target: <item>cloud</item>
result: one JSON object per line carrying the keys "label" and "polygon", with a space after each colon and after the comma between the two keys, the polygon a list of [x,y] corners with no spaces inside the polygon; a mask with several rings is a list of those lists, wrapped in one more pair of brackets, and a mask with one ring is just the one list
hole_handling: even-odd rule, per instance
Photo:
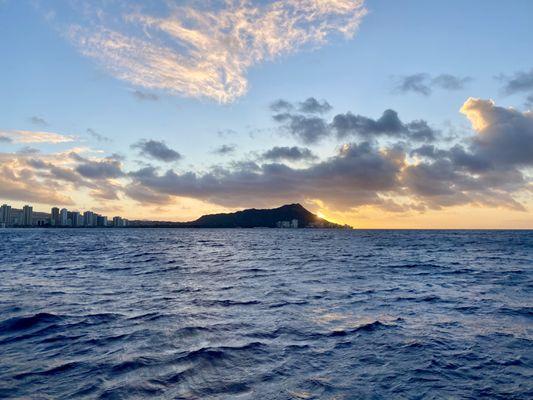
{"label": "cloud", "polygon": [[[24,191],[31,192],[26,201],[37,198],[58,201],[70,201],[60,194],[86,187],[93,199],[114,201],[124,196],[143,204],[169,204],[176,201],[176,197],[188,197],[228,207],[270,206],[286,202],[303,201],[319,201],[329,208],[343,211],[371,205],[389,212],[414,212],[463,205],[494,207],[525,211],[523,200],[533,192],[531,169],[533,165],[533,113],[498,106],[491,100],[468,98],[460,109],[472,125],[473,133],[462,141],[447,145],[443,142],[421,143],[413,137],[428,137],[423,132],[429,125],[424,121],[403,122],[393,110],[387,110],[377,119],[347,113],[338,115],[349,118],[342,124],[328,121],[313,115],[293,114],[305,118],[317,118],[323,121],[327,136],[360,143],[343,143],[331,158],[319,158],[305,147],[276,146],[258,155],[257,159],[216,165],[206,170],[160,170],[150,165],[134,170],[124,170],[124,158],[117,155],[105,157],[85,157],[76,152],[47,154],[15,153],[0,153],[0,198],[6,189],[14,192],[9,199],[21,199]],[[282,123],[291,123],[292,113],[290,117],[282,117]]]}
{"label": "cloud", "polygon": [[473,79],[470,77],[461,77],[450,74],[441,74],[432,78],[428,73],[423,73],[411,74],[413,75],[402,76],[397,78],[394,86],[393,91],[397,93],[403,93],[414,92],[425,96],[429,96],[435,88],[438,88],[451,91],[464,89],[465,85]]}
{"label": "cloud", "polygon": [[228,155],[234,153],[236,149],[236,147],[237,146],[233,145],[224,144],[215,149],[213,152],[215,154],[225,156],[223,155]]}
{"label": "cloud", "polygon": [[157,101],[159,100],[159,96],[155,95],[155,94],[143,92],[138,90],[132,92],[132,95],[139,100],[144,101]]}
{"label": "cloud", "polygon": [[343,114],[339,114],[334,117],[331,125],[338,138],[343,138],[351,136],[359,136],[365,138],[370,138],[380,136],[387,136],[400,138],[402,137],[417,141],[431,141],[435,140],[438,133],[428,125],[427,121],[421,120],[416,120],[406,123],[404,123],[400,120],[396,111],[389,109],[384,111],[380,118],[374,119],[359,115],[355,115],[350,112]]}
{"label": "cloud", "polygon": [[38,175],[42,177],[49,178],[60,181],[74,183],[80,186],[87,186],[84,180],[74,169],[68,168],[58,166],[51,162],[47,162],[41,159],[35,158],[31,158],[26,160],[26,164],[36,170],[45,171],[45,173],[39,172]]}
{"label": "cloud", "polygon": [[[460,109],[472,123],[475,133],[462,144],[455,144],[448,148],[440,148],[430,143],[415,147],[413,138],[434,138],[433,131],[424,134],[429,125],[424,121],[402,122],[394,111],[388,109],[378,120],[349,114],[347,121],[327,124],[329,134],[367,139],[361,143],[344,144],[335,156],[297,168],[282,163],[301,160],[314,161],[309,149],[294,147],[275,147],[263,153],[256,162],[233,162],[229,167],[217,166],[204,173],[192,171],[177,172],[171,169],[160,174],[153,166],[130,172],[129,176],[135,185],[163,195],[189,197],[229,207],[268,206],[290,201],[320,200],[325,206],[337,209],[350,209],[371,205],[390,212],[422,211],[462,205],[494,207],[525,211],[524,205],[517,200],[516,194],[531,191],[531,180],[522,169],[533,165],[533,127],[531,113],[498,107],[490,100],[468,99]],[[385,146],[372,139],[381,135],[388,139]],[[291,118],[282,113],[282,121],[294,122]],[[416,158],[414,162],[408,159],[407,153]]]}
{"label": "cloud", "polygon": [[272,117],[276,122],[283,123],[286,130],[305,144],[313,144],[318,142],[322,139],[329,136],[331,132],[327,123],[323,118],[312,116],[311,117],[300,114],[293,114],[286,112],[287,113],[276,114]]}
{"label": "cloud", "polygon": [[182,155],[176,151],[168,147],[165,143],[161,141],[149,140],[141,140],[130,147],[134,148],[139,149],[141,154],[159,161],[170,162],[179,161],[182,157]]}
{"label": "cloud", "polygon": [[122,170],[121,163],[119,160],[109,157],[102,160],[90,160],[75,153],[70,153],[71,158],[79,163],[74,170],[85,178],[96,179],[102,179],[117,178],[123,176],[124,174]]}
{"label": "cloud", "polygon": [[34,155],[40,153],[40,150],[29,146],[25,146],[23,147],[17,151],[17,154],[28,155]]}
{"label": "cloud", "polygon": [[422,197],[430,207],[436,208],[461,204],[476,204],[494,207],[498,206],[524,211],[525,207],[512,196],[514,192],[531,190],[530,179],[522,170],[533,166],[533,114],[529,112],[520,112],[511,108],[498,107],[492,100],[468,98],[461,108],[461,112],[468,118],[477,134],[470,138],[467,147],[457,144],[447,150],[425,145],[413,150],[412,154],[430,160],[406,167],[402,179],[413,195]]}
{"label": "cloud", "polygon": [[90,191],[90,196],[95,199],[100,200],[105,200],[109,201],[120,200],[120,198],[118,195],[118,191],[123,189],[118,185],[112,184],[108,182],[103,183],[105,184],[101,184],[96,188]]}
{"label": "cloud", "polygon": [[176,196],[192,197],[231,207],[248,206],[252,204],[263,205],[289,201],[302,201],[307,198],[319,198],[339,207],[353,207],[378,201],[377,191],[393,190],[397,183],[397,176],[400,166],[398,159],[391,153],[382,153],[367,143],[344,146],[337,156],[304,169],[294,169],[282,164],[274,163],[264,164],[253,169],[241,166],[233,169],[217,168],[213,171],[202,175],[193,172],[177,173],[169,169],[163,174],[158,174],[154,168],[144,168],[130,174],[135,183],[146,187],[155,192]]}
{"label": "cloud", "polygon": [[493,100],[486,100],[470,98],[463,105],[460,111],[471,121],[473,128],[479,133],[472,140],[471,149],[478,156],[495,166],[533,166],[533,111],[521,112],[511,108],[497,107]]}
{"label": "cloud", "polygon": [[222,102],[230,102],[246,93],[248,87],[247,72],[252,66],[287,55],[308,47],[317,47],[325,45],[333,34],[352,39],[366,11],[361,0],[277,0],[266,3],[246,1],[222,1],[209,10],[208,5],[188,6],[169,5],[166,12],[155,15],[143,12],[141,8],[122,16],[123,26],[117,26],[116,21],[110,22],[101,17],[105,12],[96,13],[98,23],[93,26],[72,25],[68,30],[68,36],[83,54],[96,59],[115,76],[134,85],[150,89],[161,89],[169,92],[192,97],[206,97]]}
{"label": "cloud", "polygon": [[523,71],[517,72],[511,77],[503,75],[498,78],[503,81],[504,84],[503,89],[506,94],[513,94],[523,92],[533,92],[533,69],[527,71]]}
{"label": "cloud", "polygon": [[72,142],[74,139],[73,137],[51,132],[45,132],[22,130],[12,130],[10,131],[0,131],[0,137],[9,138],[12,142],[19,143],[48,143],[55,144],[68,142]]}
{"label": "cloud", "polygon": [[291,102],[282,99],[278,99],[270,104],[270,110],[277,113],[293,111],[294,107]]}
{"label": "cloud", "polygon": [[0,143],[10,143],[14,140],[10,139],[12,138],[4,135],[5,134],[0,134]]}
{"label": "cloud", "polygon": [[88,135],[92,137],[98,141],[99,142],[110,142],[112,141],[110,138],[103,135],[90,128],[89,127],[86,131]]}
{"label": "cloud", "polygon": [[350,112],[335,115],[330,123],[321,116],[311,115],[315,113],[323,113],[328,111],[332,108],[327,101],[319,102],[312,97],[300,103],[299,110],[303,113],[294,113],[295,106],[286,100],[278,100],[271,105],[270,109],[276,113],[272,116],[276,122],[281,123],[284,130],[305,144],[314,144],[325,138],[335,136],[341,140],[351,137],[358,137],[367,140],[374,140],[379,137],[390,137],[403,138],[418,141],[435,141],[439,132],[430,127],[425,120],[415,120],[405,123],[400,120],[396,111],[389,109],[385,110],[380,118],[376,119],[354,114]]}
{"label": "cloud", "polygon": [[324,100],[320,102],[313,97],[310,97],[304,101],[300,103],[299,111],[305,113],[313,113],[322,114],[327,112],[331,110],[332,106],[328,102]]}
{"label": "cloud", "polygon": [[429,75],[425,73],[416,74],[400,77],[394,88],[395,91],[401,93],[413,92],[427,96],[431,94],[431,89],[428,83]]}
{"label": "cloud", "polygon": [[63,192],[78,191],[83,188],[90,189],[89,196],[97,200],[119,200],[118,194],[123,190],[122,184],[115,180],[124,176],[121,168],[120,159],[115,155],[97,159],[88,159],[79,155],[75,151],[65,153],[42,154],[37,157],[24,154],[23,157],[18,157],[18,163],[23,166],[24,170],[29,171],[38,181],[49,185],[52,190]]}
{"label": "cloud", "polygon": [[138,184],[130,184],[125,187],[124,192],[127,196],[140,203],[148,205],[153,204],[161,205],[168,204],[172,203],[174,200],[172,196],[152,191],[148,188]]}
{"label": "cloud", "polygon": [[460,90],[465,88],[466,83],[472,81],[472,77],[460,77],[449,74],[442,74],[433,78],[432,81],[433,86],[436,86],[446,90]]}
{"label": "cloud", "polygon": [[318,158],[317,156],[312,153],[310,149],[293,146],[294,147],[279,147],[277,146],[263,153],[261,156],[262,159],[273,161],[305,161],[314,160]]}
{"label": "cloud", "polygon": [[0,198],[7,200],[42,203],[49,204],[57,204],[68,205],[73,203],[72,199],[68,196],[62,194],[59,185],[53,181],[43,181],[39,180],[32,170],[24,167],[14,158],[3,159],[0,168]]}
{"label": "cloud", "polygon": [[32,124],[40,126],[48,126],[49,124],[46,120],[40,117],[36,116],[33,116],[29,118],[29,120]]}

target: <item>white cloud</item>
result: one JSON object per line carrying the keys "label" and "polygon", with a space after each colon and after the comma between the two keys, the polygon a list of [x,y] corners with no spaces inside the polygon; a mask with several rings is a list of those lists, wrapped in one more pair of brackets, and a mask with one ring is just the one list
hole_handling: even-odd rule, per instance
{"label": "white cloud", "polygon": [[63,135],[57,133],[40,131],[18,130],[12,130],[10,131],[0,131],[0,136],[9,138],[16,143],[50,143],[55,144],[60,143],[71,142],[75,139],[71,136]]}
{"label": "white cloud", "polygon": [[124,15],[122,27],[112,29],[106,24],[101,22],[91,28],[78,25],[71,26],[68,35],[84,55],[97,59],[114,75],[135,85],[152,89],[162,89],[172,93],[195,97],[206,97],[222,102],[230,102],[246,93],[248,86],[246,75],[249,68],[259,63],[292,53],[306,46],[318,46],[326,44],[331,34],[339,34],[347,38],[353,37],[362,18],[365,14],[364,0],[278,0],[262,4],[248,0],[237,1],[227,0],[220,2],[220,6],[209,10],[186,6],[171,6],[165,16],[155,16],[140,12]]}

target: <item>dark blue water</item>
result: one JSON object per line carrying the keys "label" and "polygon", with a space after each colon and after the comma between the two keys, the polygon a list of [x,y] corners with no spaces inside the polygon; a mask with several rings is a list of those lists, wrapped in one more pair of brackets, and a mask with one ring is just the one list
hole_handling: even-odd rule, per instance
{"label": "dark blue water", "polygon": [[0,398],[166,398],[189,399],[231,398],[248,399],[401,399],[450,398],[533,399],[533,231],[470,232],[459,231],[194,230],[0,230]]}

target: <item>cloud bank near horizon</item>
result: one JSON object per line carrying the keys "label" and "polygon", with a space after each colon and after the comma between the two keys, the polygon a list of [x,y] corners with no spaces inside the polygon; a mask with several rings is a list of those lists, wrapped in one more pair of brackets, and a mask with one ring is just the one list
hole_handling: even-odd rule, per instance
{"label": "cloud bank near horizon", "polygon": [[[403,122],[391,110],[376,120],[349,112],[340,115],[354,117],[353,134],[339,135],[335,123],[326,124],[329,134],[338,141],[338,150],[331,157],[319,158],[310,148],[294,146],[275,146],[257,153],[254,157],[214,165],[202,171],[187,168],[178,171],[173,167],[160,167],[145,163],[136,169],[119,155],[102,156],[89,154],[84,149],[50,154],[34,152],[1,153],[0,197],[15,200],[31,200],[45,203],[74,204],[67,194],[83,188],[95,202],[130,199],[141,204],[157,206],[175,203],[180,198],[190,198],[230,208],[273,205],[289,202],[318,201],[330,209],[350,211],[367,205],[391,212],[420,212],[464,205],[504,208],[521,211],[526,211],[525,199],[533,193],[533,187],[530,172],[533,167],[533,113],[498,106],[491,100],[468,98],[460,110],[471,123],[473,134],[447,146],[443,141],[413,140],[409,126],[427,129],[425,121]],[[145,140],[134,144],[134,148],[152,159],[163,163],[176,162],[182,155],[162,142]],[[325,102],[304,101],[296,104],[278,100],[276,106],[312,118],[324,113]],[[303,104],[310,105],[313,112],[303,113]],[[229,151],[223,154],[231,154],[235,148],[228,146]]]}

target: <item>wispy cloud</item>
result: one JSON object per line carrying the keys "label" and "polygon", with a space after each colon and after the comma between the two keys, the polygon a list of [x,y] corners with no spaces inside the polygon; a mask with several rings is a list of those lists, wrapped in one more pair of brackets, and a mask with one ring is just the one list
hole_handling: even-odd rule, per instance
{"label": "wispy cloud", "polygon": [[141,140],[130,146],[133,148],[139,150],[140,154],[145,156],[159,161],[168,162],[174,162],[179,160],[183,157],[180,153],[168,147],[163,141],[149,140]]}
{"label": "wispy cloud", "polygon": [[136,90],[132,92],[132,94],[136,99],[144,101],[158,101],[160,97],[152,93],[148,93],[137,90]]}
{"label": "wispy cloud", "polygon": [[88,135],[92,137],[99,142],[111,142],[112,140],[108,137],[101,134],[95,131],[94,129],[88,128],[86,131]]}
{"label": "wispy cloud", "polygon": [[230,144],[225,144],[218,147],[214,150],[213,151],[214,154],[222,156],[228,155],[234,153],[236,149],[236,145]]}
{"label": "wispy cloud", "polygon": [[306,46],[320,46],[326,44],[331,35],[336,34],[349,38],[353,37],[365,13],[364,0],[281,0],[264,3],[247,0],[238,1],[227,0],[216,3],[217,7],[208,9],[190,6],[178,6],[171,2],[165,16],[157,16],[138,11],[123,16],[123,24],[119,28],[101,21],[94,25],[90,26],[72,25],[67,34],[84,55],[97,59],[115,76],[136,85],[151,89],[162,89],[172,93],[195,97],[206,97],[222,102],[230,102],[247,92],[248,84],[246,75],[249,68],[262,62],[295,52]]}
{"label": "wispy cloud", "polygon": [[38,126],[45,127],[49,125],[49,124],[44,118],[36,116],[33,116],[29,118],[29,121],[33,124]]}
{"label": "wispy cloud", "polygon": [[51,132],[38,131],[18,130],[14,130],[10,131],[0,131],[0,137],[7,138],[11,141],[17,143],[50,143],[55,144],[67,142],[71,142],[75,139],[71,136],[69,136]]}
{"label": "wispy cloud", "polygon": [[432,77],[426,73],[418,73],[416,74],[408,75],[399,77],[395,77],[395,81],[393,91],[395,93],[406,93],[411,92],[427,96],[429,96],[436,88],[444,90],[453,91],[465,89],[466,84],[472,81],[472,78],[467,76],[463,77],[450,74],[442,74]]}

